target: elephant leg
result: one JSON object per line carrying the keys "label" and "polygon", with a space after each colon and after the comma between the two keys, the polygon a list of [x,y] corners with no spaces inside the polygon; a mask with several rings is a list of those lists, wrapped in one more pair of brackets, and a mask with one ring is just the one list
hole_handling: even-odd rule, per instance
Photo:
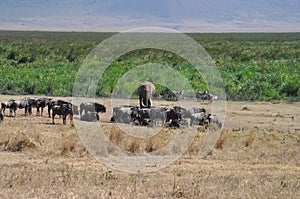
{"label": "elephant leg", "polygon": [[140,108],[143,108],[143,99],[140,95],[139,99],[140,103]]}

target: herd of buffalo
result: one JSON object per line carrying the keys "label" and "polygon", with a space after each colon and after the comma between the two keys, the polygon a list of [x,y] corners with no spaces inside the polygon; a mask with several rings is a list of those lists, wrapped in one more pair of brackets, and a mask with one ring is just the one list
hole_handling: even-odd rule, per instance
{"label": "herd of buffalo", "polygon": [[175,106],[170,108],[163,107],[159,107],[141,108],[137,106],[121,106],[113,108],[113,116],[110,120],[121,123],[133,124],[143,126],[148,126],[167,125],[173,127],[187,126],[212,124],[216,124],[219,128],[222,127],[222,123],[219,120],[216,115],[208,114],[204,108],[191,108],[187,109],[179,106]]}
{"label": "herd of buffalo", "polygon": [[[113,114],[111,118],[111,122],[115,122],[145,126],[149,126],[166,125],[175,127],[179,127],[183,125],[203,125],[213,123],[219,127],[223,126],[217,117],[206,112],[205,108],[192,108],[188,109],[177,106],[171,108],[161,107],[156,107],[152,106],[148,108],[136,106],[119,106],[117,107],[113,107]],[[6,116],[15,117],[17,109],[24,109],[25,116],[32,115],[33,108],[36,108],[36,115],[42,116],[44,108],[48,107],[48,116],[52,118],[52,124],[55,124],[55,116],[57,115],[61,116],[63,120],[63,124],[66,124],[66,119],[68,114],[71,122],[73,119],[73,115],[80,115],[80,120],[85,121],[99,121],[99,113],[106,113],[106,107],[101,104],[93,102],[86,102],[82,103],[78,106],[63,100],[55,100],[46,97],[44,98],[39,98],[35,99],[29,98],[25,98],[21,100],[10,100],[1,103],[0,120],[1,122],[7,108],[11,112]]]}
{"label": "herd of buffalo", "polygon": [[[188,109],[177,106],[170,108],[152,106],[152,101],[151,99],[155,91],[155,87],[153,83],[149,82],[146,82],[139,85],[138,89],[140,106],[125,106],[113,107],[113,115],[111,119],[112,122],[116,122],[146,126],[169,125],[167,126],[179,127],[183,125],[202,125],[214,123],[219,127],[223,126],[216,116],[208,113],[202,108],[192,108]],[[32,114],[32,109],[36,108],[36,114],[43,116],[43,110],[47,105],[48,109],[48,114],[49,118],[52,117],[52,124],[56,124],[54,120],[56,115],[61,116],[65,125],[68,114],[71,122],[73,121],[73,114],[80,115],[80,120],[85,121],[99,121],[99,113],[106,113],[106,107],[101,104],[93,102],[86,102],[82,103],[78,106],[63,100],[54,100],[51,98],[43,97],[45,98],[38,98],[34,99],[30,98],[25,98],[21,100],[10,100],[1,103],[0,117],[0,121],[2,121],[6,109],[10,110],[9,116],[15,117],[17,109],[25,109],[25,116]],[[197,100],[208,100],[211,102],[217,98],[205,91],[202,93],[197,91],[196,96]],[[183,99],[183,91],[172,91],[167,97],[168,100],[178,101]]]}
{"label": "herd of buffalo", "polygon": [[[91,121],[95,120],[99,120],[99,112],[106,112],[105,106],[97,103],[80,103],[80,113],[78,106],[66,101],[62,100],[52,100],[52,98],[41,98],[35,99],[30,98],[26,98],[19,100],[12,100],[6,101],[1,103],[0,116],[2,121],[5,114],[5,110],[8,109],[10,110],[9,116],[14,117],[16,116],[16,109],[24,109],[25,116],[32,115],[32,109],[36,107],[36,115],[43,116],[43,109],[48,106],[48,116],[52,118],[52,123],[55,124],[54,119],[56,115],[62,116],[63,124],[66,124],[66,119],[69,114],[71,122],[73,119],[73,114],[80,114],[82,120]],[[81,114],[84,112],[84,115]],[[52,111],[52,116],[51,114]]]}

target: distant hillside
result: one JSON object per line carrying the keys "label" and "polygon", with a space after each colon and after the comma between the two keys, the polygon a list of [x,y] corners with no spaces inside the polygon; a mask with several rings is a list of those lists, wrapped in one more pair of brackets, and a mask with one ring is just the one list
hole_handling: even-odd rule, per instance
{"label": "distant hillside", "polygon": [[150,26],[155,26],[176,29],[183,31],[289,31],[300,31],[300,2],[297,0],[288,0],[286,1],[274,0],[267,1],[263,0],[244,1],[240,0],[230,0],[226,1],[220,0],[209,1],[203,0],[189,0],[185,1],[177,0],[154,0],[150,3],[146,0],[132,0],[128,1],[118,0],[105,0],[101,1],[93,0],[62,0],[42,1],[36,0],[8,1],[2,0],[0,3],[0,29],[21,29],[26,30],[30,29],[45,30],[73,30],[90,31],[127,30],[131,28]]}

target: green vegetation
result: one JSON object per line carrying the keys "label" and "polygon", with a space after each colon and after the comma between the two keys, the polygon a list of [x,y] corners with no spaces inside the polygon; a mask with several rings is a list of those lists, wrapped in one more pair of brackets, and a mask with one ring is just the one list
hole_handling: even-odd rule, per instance
{"label": "green vegetation", "polygon": [[[300,33],[226,33],[198,34],[194,33],[189,35],[201,44],[211,56],[216,63],[224,82],[227,98],[231,100],[268,100],[277,99],[300,100]],[[10,94],[31,94],[72,96],[73,84],[75,80],[77,71],[90,51],[96,47],[98,43],[115,33],[110,33],[44,32],[0,31],[0,92]],[[105,72],[97,90],[97,96],[110,96],[118,80],[129,70],[139,65],[150,63],[159,63],[170,66],[177,70],[188,79],[195,90],[206,90],[206,85],[201,76],[187,61],[169,52],[153,49],[142,49],[144,50],[133,51],[116,59]],[[168,89],[157,84],[157,93],[164,94]]]}

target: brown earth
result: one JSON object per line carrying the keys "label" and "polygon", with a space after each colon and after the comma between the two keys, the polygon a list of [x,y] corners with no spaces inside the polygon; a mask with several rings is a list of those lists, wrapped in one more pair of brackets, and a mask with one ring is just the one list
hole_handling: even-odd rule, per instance
{"label": "brown earth", "polygon": [[[148,173],[131,173],[114,170],[97,161],[87,150],[77,135],[77,129],[67,121],[67,125],[63,125],[61,119],[55,118],[56,125],[51,124],[51,118],[48,118],[45,111],[43,116],[35,116],[35,110],[32,116],[24,116],[24,110],[18,110],[16,117],[8,117],[9,111],[6,111],[6,116],[0,124],[0,198],[300,198],[300,103],[276,102],[228,102],[226,109],[226,122],[219,139],[213,150],[203,159],[198,158],[198,152],[202,137],[207,131],[204,127],[199,127],[195,138],[186,153],[173,163],[162,169]],[[172,137],[173,129],[164,128],[164,135],[158,135],[150,142],[144,142],[139,139],[133,139],[121,132],[115,124],[109,122],[111,116],[110,99],[98,99],[107,106],[107,113],[102,113],[100,123],[109,129],[106,134],[112,142],[125,150],[136,152],[147,152],[158,149],[167,143]],[[0,102],[13,98],[18,100],[23,96],[0,96]],[[154,103],[165,106],[170,106],[177,104],[161,100]],[[204,108],[209,108],[208,103],[200,103]]]}

